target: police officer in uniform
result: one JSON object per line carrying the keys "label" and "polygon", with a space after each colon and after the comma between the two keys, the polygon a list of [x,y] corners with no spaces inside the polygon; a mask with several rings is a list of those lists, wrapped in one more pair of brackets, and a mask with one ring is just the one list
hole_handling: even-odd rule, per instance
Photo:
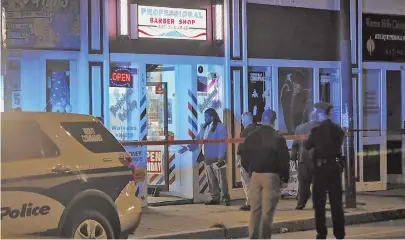
{"label": "police officer in uniform", "polygon": [[308,150],[313,150],[312,157],[314,162],[313,181],[313,200],[315,207],[315,215],[317,235],[317,239],[326,239],[327,233],[325,212],[326,198],[326,193],[328,193],[332,213],[333,229],[334,236],[338,239],[344,239],[345,235],[344,216],[342,201],[342,166],[340,162],[341,152],[344,136],[344,132],[341,127],[330,120],[329,115],[332,105],[325,102],[315,104],[318,120],[320,125],[312,129],[304,148]]}

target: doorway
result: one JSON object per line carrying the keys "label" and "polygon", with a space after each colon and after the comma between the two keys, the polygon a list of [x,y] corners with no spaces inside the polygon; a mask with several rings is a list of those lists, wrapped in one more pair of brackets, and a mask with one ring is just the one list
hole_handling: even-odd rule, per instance
{"label": "doorway", "polygon": [[[147,82],[146,88],[147,102],[147,107],[146,112],[148,121],[147,122],[147,141],[161,141],[168,140],[168,124],[167,111],[168,113],[167,104],[168,101],[167,96],[167,83],[159,82]],[[149,145],[147,148],[147,164],[148,186],[148,190],[152,196],[158,196],[159,191],[169,191],[168,166],[167,167],[168,158],[168,145]]]}
{"label": "doorway", "polygon": [[389,70],[386,74],[387,107],[387,165],[388,183],[393,184],[405,184],[405,131],[404,133],[405,125],[405,91],[405,71],[399,71]]}
{"label": "doorway", "polygon": [[358,155],[359,163],[359,182],[357,182],[357,191],[367,191],[386,190],[386,138],[386,134],[385,130],[386,122],[383,116],[385,116],[385,108],[384,106],[386,94],[385,89],[385,71],[378,69],[367,69],[363,71],[362,86],[358,89],[360,98],[359,109],[361,115],[359,125],[360,125],[359,140],[360,138]]}
{"label": "doorway", "polygon": [[[176,112],[176,84],[179,74],[179,68],[177,65],[165,64],[146,64],[146,100],[147,104],[146,113],[148,121],[147,126],[147,141],[173,140],[179,134],[178,117]],[[178,180],[182,180],[177,168],[180,165],[176,155],[179,146],[173,145],[156,145],[158,146],[151,145],[146,148],[148,153],[147,160],[148,205],[157,206],[166,205],[172,203],[181,203],[188,200],[178,196]]]}

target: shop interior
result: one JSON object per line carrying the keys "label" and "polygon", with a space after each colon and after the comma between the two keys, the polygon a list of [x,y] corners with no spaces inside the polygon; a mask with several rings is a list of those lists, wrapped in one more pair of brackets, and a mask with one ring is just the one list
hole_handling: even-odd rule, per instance
{"label": "shop interior", "polygon": [[[196,75],[197,105],[196,107],[197,117],[196,127],[200,126],[203,122],[203,115],[205,110],[210,107],[215,108],[219,114],[221,119],[223,118],[223,109],[221,104],[223,93],[222,82],[223,70],[222,66],[201,64],[194,65],[150,64],[146,64],[146,81],[148,128],[147,140],[151,141],[156,140],[178,140],[190,139],[190,136],[184,136],[184,122],[178,119],[187,119],[189,115],[186,103],[184,100],[189,98],[188,90],[184,82],[189,82]],[[182,178],[184,174],[193,174],[190,172],[185,172],[180,169],[185,159],[176,152],[181,148],[177,145],[170,145],[168,146],[148,146],[148,172],[147,176],[148,188],[148,203],[152,205],[164,202],[190,202],[193,200],[182,197],[175,193],[180,191]],[[184,112],[180,109],[184,106]]]}

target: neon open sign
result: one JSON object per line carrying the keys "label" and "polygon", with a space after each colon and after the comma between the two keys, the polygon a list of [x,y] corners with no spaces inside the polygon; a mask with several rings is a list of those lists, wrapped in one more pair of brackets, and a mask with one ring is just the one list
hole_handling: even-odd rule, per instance
{"label": "neon open sign", "polygon": [[133,86],[133,80],[132,75],[130,69],[122,68],[112,68],[110,74],[110,87],[130,88],[134,87]]}

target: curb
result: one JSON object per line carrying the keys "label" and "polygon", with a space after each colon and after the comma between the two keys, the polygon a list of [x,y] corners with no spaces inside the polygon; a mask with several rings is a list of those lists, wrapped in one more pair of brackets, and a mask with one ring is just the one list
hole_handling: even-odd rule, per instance
{"label": "curb", "polygon": [[[221,239],[242,238],[246,238],[248,235],[248,225],[242,225],[240,226],[235,226],[227,228],[213,228],[203,229],[196,231],[181,232],[159,235],[147,236],[141,239]],[[346,226],[350,225],[392,220],[405,218],[405,207],[400,209],[396,209],[379,211],[367,213],[353,214],[345,216],[345,224]],[[272,230],[273,234],[280,233],[304,231],[315,229],[315,218],[308,218],[299,220],[280,222],[274,223]],[[327,228],[332,227],[331,217],[327,216]]]}
{"label": "curb", "polygon": [[193,199],[185,199],[183,200],[168,201],[164,202],[148,203],[148,206],[153,207],[167,206],[176,205],[195,204],[194,203]]}

